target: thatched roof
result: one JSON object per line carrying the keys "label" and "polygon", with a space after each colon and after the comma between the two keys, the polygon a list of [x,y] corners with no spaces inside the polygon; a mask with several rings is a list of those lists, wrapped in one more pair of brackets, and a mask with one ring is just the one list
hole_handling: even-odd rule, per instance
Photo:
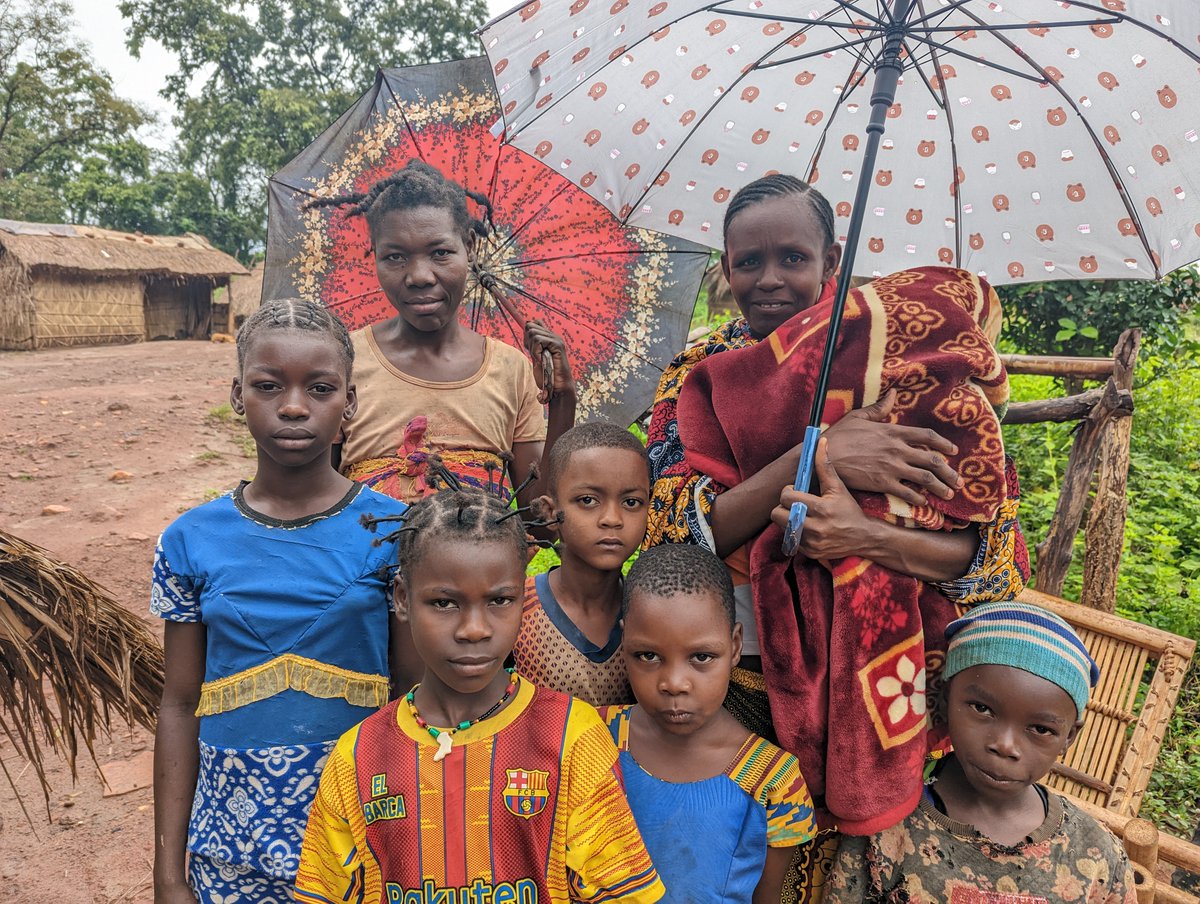
{"label": "thatched roof", "polygon": [[150,236],[118,232],[97,227],[30,223],[0,219],[0,248],[27,269],[64,270],[113,275],[132,273],[173,277],[215,277],[231,275],[245,275],[249,272],[232,257],[214,248],[204,237],[190,233],[184,236]]}
{"label": "thatched roof", "polygon": [[230,309],[231,315],[244,314],[249,315],[259,308],[261,302],[265,269],[265,261],[258,261],[251,270],[248,276],[231,279],[229,291],[230,295]]}

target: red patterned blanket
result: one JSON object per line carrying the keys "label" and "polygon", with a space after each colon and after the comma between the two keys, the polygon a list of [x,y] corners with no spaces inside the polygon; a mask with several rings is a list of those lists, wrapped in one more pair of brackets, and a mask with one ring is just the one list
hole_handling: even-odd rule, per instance
{"label": "red patterned blanket", "polygon": [[[953,604],[934,587],[857,557],[824,564],[781,554],[782,531],[772,525],[751,544],[751,575],[764,669],[773,719],[781,745],[798,755],[807,781],[842,831],[867,835],[896,823],[914,808],[920,793],[923,758],[935,740],[927,722],[944,653],[944,626],[957,615]],[[864,512],[912,527],[948,529],[992,521],[1006,494],[1003,448],[996,408],[1007,401],[1007,376],[993,346],[1000,319],[999,303],[990,285],[964,270],[932,267],[899,272],[852,291],[848,297],[828,392],[823,427],[895,388],[894,422],[933,428],[958,446],[951,462],[966,482],[951,500],[932,500],[917,509],[893,497],[856,493]],[[801,443],[833,302],[826,300],[792,318],[760,344],[709,358],[694,369],[680,394],[678,423],[689,465],[729,488]]]}

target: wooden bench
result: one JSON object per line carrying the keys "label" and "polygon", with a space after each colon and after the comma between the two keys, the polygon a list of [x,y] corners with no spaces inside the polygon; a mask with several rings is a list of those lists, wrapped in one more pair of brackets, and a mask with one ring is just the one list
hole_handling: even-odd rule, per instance
{"label": "wooden bench", "polygon": [[[1136,818],[1196,644],[1195,641],[1027,588],[1018,598],[1056,613],[1074,627],[1101,669],[1100,681],[1088,704],[1084,727],[1062,761],[1054,766],[1046,784],[1072,799],[1124,840],[1139,877],[1139,904],[1200,904],[1200,899],[1152,878],[1159,861],[1200,875],[1200,846],[1159,832],[1150,822]],[[1139,688],[1151,665],[1146,694],[1139,702]]]}

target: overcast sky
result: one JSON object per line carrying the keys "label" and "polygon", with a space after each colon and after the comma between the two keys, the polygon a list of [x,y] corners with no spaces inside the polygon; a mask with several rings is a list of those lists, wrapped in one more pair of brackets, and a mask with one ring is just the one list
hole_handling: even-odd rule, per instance
{"label": "overcast sky", "polygon": [[[118,95],[148,108],[159,116],[160,125],[145,132],[141,137],[153,147],[166,148],[174,137],[174,130],[170,125],[171,108],[158,94],[165,82],[166,77],[176,69],[174,57],[155,42],[142,47],[140,59],[134,59],[125,48],[125,32],[127,24],[118,11],[118,0],[73,0],[77,25],[76,33],[85,42],[91,45],[96,63],[111,75]],[[492,16],[513,5],[517,0],[487,0]]]}

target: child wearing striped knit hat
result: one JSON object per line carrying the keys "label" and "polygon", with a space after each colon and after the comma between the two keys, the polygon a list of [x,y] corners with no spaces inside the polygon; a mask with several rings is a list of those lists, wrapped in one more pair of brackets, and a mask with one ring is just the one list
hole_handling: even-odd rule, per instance
{"label": "child wearing striped knit hat", "polygon": [[870,837],[843,837],[827,891],[827,904],[858,902],[944,902],[950,904],[1039,904],[1057,901],[1087,901],[1093,904],[1135,904],[1133,874],[1119,840],[1065,798],[1038,784],[1081,729],[1089,695],[1100,673],[1081,640],[1066,622],[1040,607],[1015,601],[980,605],[947,627],[948,648],[943,672],[946,716],[953,752],[940,761],[915,811],[898,825]]}

